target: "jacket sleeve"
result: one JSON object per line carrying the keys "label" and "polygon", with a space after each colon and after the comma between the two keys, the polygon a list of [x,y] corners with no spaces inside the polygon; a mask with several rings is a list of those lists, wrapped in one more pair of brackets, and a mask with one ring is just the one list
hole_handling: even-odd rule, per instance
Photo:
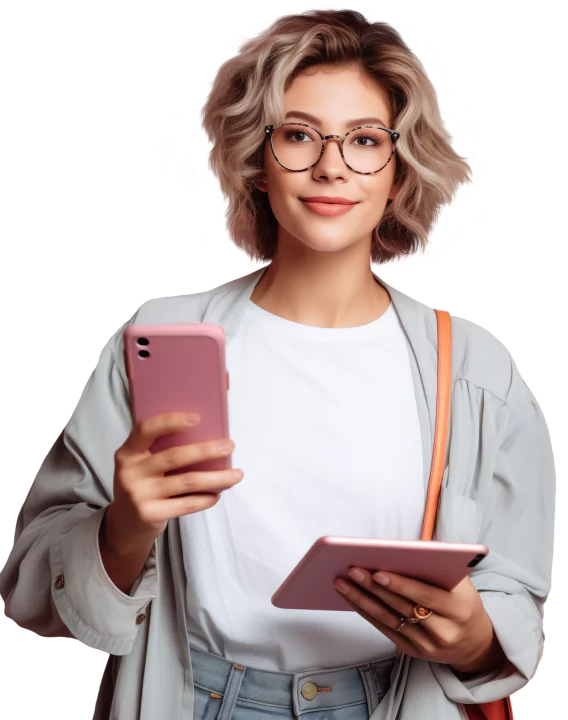
{"label": "jacket sleeve", "polygon": [[515,393],[495,461],[491,481],[484,490],[482,501],[484,519],[478,541],[490,547],[489,554],[470,575],[493,625],[498,640],[507,658],[507,663],[496,671],[460,680],[447,665],[432,664],[432,669],[446,695],[453,701],[465,704],[491,702],[508,696],[525,686],[536,672],[544,647],[543,608],[551,587],[556,479],[552,446],[546,422],[537,400],[524,383],[514,366],[514,374],[519,391]]}
{"label": "jacket sleeve", "polygon": [[158,576],[155,542],[145,565],[129,596],[118,589],[107,575],[99,552],[98,531],[105,511],[113,496],[114,454],[130,434],[132,422],[128,396],[128,381],[124,370],[122,333],[132,319],[120,328],[106,344],[70,419],[43,461],[17,519],[14,544],[5,566],[0,573],[0,592],[5,602],[5,615],[24,628],[46,637],[74,637],[88,645],[114,655],[124,655],[130,652],[138,631],[137,616],[157,596]]}

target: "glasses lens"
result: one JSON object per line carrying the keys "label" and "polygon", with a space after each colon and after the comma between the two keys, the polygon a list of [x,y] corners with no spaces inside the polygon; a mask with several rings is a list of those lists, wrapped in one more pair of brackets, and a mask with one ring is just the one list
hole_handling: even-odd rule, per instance
{"label": "glasses lens", "polygon": [[322,145],[321,137],[313,130],[302,125],[290,124],[285,124],[276,129],[272,135],[272,144],[277,160],[286,168],[292,170],[300,170],[308,168],[316,162],[320,156]]}
{"label": "glasses lens", "polygon": [[[306,126],[292,123],[288,123],[276,129],[272,135],[272,144],[277,160],[286,168],[292,170],[302,170],[310,167],[316,163],[320,156],[322,147],[322,139],[315,131]],[[372,127],[359,129],[349,133],[344,144],[343,151],[346,163],[354,170],[362,173],[375,172],[384,166],[392,153],[393,146],[390,134],[386,131]]]}
{"label": "glasses lens", "polygon": [[365,173],[375,172],[383,167],[387,162],[392,152],[393,148],[390,134],[384,130],[372,127],[358,129],[349,133],[344,142],[343,152],[346,163],[358,172]]}

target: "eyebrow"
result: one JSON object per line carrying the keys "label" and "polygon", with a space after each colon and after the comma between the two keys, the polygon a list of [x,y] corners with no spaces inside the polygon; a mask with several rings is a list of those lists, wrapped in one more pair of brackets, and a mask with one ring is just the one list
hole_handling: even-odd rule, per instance
{"label": "eyebrow", "polygon": [[[382,119],[375,117],[363,117],[345,121],[345,128],[351,128],[355,126],[370,123],[382,125],[384,127],[389,127]],[[291,116],[298,118],[304,119],[312,123],[317,124],[321,123],[322,120],[308,113],[300,111],[290,111],[286,114],[285,119]]]}

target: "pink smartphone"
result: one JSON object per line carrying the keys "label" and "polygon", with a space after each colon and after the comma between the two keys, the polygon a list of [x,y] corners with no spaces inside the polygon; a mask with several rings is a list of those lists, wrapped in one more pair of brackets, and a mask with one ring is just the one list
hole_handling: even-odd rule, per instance
{"label": "pink smartphone", "polygon": [[[229,437],[228,418],[228,399],[229,377],[225,361],[225,336],[223,328],[214,324],[189,323],[185,324],[133,324],[124,330],[124,356],[129,381],[131,410],[136,423],[155,415],[170,412],[198,412],[201,418],[199,424],[157,438],[150,448],[153,454],[174,446]],[[231,469],[231,455],[213,459],[165,472],[166,477],[190,471]],[[207,492],[218,493],[228,488],[213,488]]]}
{"label": "pink smartphone", "polygon": [[275,607],[290,609],[334,610],[355,611],[340,595],[333,587],[334,578],[342,577],[351,582],[347,572],[350,567],[357,566],[372,572],[383,570],[414,578],[450,591],[490,552],[486,545],[433,541],[405,541],[352,537],[324,536],[316,541],[272,596],[272,603]]}

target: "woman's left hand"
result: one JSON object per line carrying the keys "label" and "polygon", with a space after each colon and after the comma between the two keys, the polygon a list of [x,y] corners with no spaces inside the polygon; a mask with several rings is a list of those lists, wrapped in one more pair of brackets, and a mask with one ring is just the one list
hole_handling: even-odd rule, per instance
{"label": "woman's left hand", "polygon": [[[349,593],[341,596],[364,618],[391,640],[405,653],[412,657],[449,665],[457,672],[474,673],[486,672],[495,669],[507,661],[495,635],[491,621],[484,608],[480,595],[467,575],[451,592],[415,579],[391,573],[380,573],[389,579],[388,588],[375,581],[378,574],[361,568],[352,567],[348,574],[355,570],[363,574],[363,579],[353,578],[352,583],[338,577],[333,584],[337,591],[337,582],[342,581],[349,589]],[[402,616],[414,617],[413,608],[417,603],[433,611],[432,615],[414,624],[407,623],[397,632]]]}

